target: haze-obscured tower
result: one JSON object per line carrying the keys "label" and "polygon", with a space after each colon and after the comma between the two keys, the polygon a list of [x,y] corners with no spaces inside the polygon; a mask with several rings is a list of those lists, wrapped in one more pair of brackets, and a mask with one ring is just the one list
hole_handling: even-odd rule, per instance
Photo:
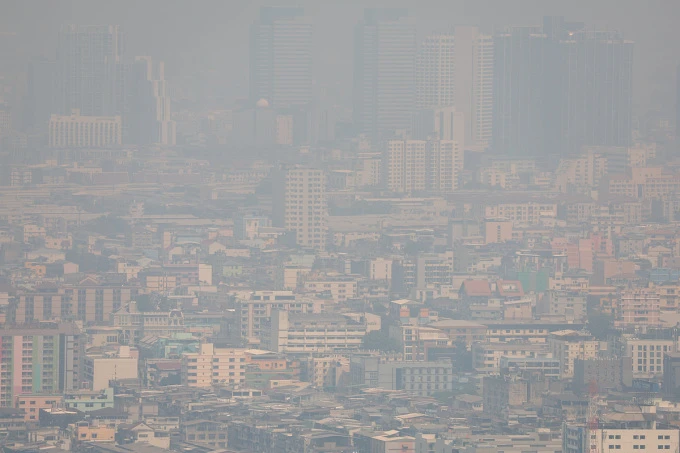
{"label": "haze-obscured tower", "polygon": [[176,124],[171,118],[171,103],[167,91],[163,62],[153,61],[149,56],[136,57],[134,64],[130,65],[129,78],[129,138],[126,142],[142,145],[157,144],[171,146],[176,145]]}
{"label": "haze-obscured tower", "polygon": [[495,65],[494,69],[493,150],[499,154],[529,156],[568,155],[580,152],[583,146],[630,146],[632,138],[632,80],[633,44],[615,32],[587,31],[582,23],[565,22],[563,17],[545,17],[543,27],[513,27],[494,37]]}
{"label": "haze-obscured tower", "polygon": [[455,75],[454,66],[454,53],[455,49],[454,42],[454,36],[450,34],[437,34],[426,37],[421,44],[417,54],[416,69],[416,107],[420,110],[441,107],[454,106],[454,79]]}
{"label": "haze-obscured tower", "polygon": [[365,9],[364,19],[355,28],[354,80],[354,90],[353,109],[354,123],[360,133],[364,133],[373,139],[389,136],[397,130],[409,130],[411,123],[411,115],[415,106],[415,78],[416,32],[415,26],[407,16],[407,11],[402,9]]}
{"label": "haze-obscured tower", "polygon": [[544,149],[544,127],[543,123],[544,83],[543,75],[546,46],[546,39],[539,27],[512,27],[494,37],[494,56],[493,151],[499,154],[510,155],[539,155]]}
{"label": "haze-obscured tower", "polygon": [[675,133],[676,137],[680,137],[680,65],[678,65],[676,72],[676,129]]}
{"label": "haze-obscured tower", "polygon": [[465,145],[475,149],[484,149],[491,144],[493,125],[493,93],[494,49],[492,36],[482,34],[476,27],[462,27],[455,27],[454,35],[455,49],[455,76],[453,81],[455,106],[457,111],[461,112],[465,119]]}
{"label": "haze-obscured tower", "polygon": [[70,114],[73,109],[79,110],[82,116],[109,116],[123,113],[125,100],[123,69],[120,64],[123,53],[123,34],[120,26],[86,26],[68,25],[61,28],[58,39],[57,62],[57,102],[55,106],[59,113]]}
{"label": "haze-obscured tower", "polygon": [[275,7],[263,7],[260,11],[260,19],[251,26],[250,59],[250,98],[253,104],[264,98],[274,109],[306,106],[313,101],[313,26],[309,18],[305,17],[303,8]]}

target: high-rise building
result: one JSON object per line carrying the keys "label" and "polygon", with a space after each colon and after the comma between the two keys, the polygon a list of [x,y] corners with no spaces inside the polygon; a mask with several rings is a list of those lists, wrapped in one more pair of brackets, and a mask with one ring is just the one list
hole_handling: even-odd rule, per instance
{"label": "high-rise building", "polygon": [[444,193],[453,191],[458,188],[459,175],[463,167],[463,153],[456,142],[452,140],[396,140],[388,140],[384,158],[386,185],[387,189],[393,192],[411,194],[421,192],[433,192]]}
{"label": "high-rise building", "polygon": [[435,139],[442,140],[455,140],[463,150],[466,142],[466,123],[463,113],[452,107],[440,107],[442,108],[420,110],[413,115],[412,134],[412,138],[419,140]]}
{"label": "high-rise building", "polygon": [[123,53],[123,34],[120,26],[85,26],[67,25],[62,28],[59,34],[57,56],[58,86],[56,103],[57,113],[68,114],[74,109],[79,109],[82,115],[102,116],[121,115],[124,108],[123,73],[121,61]]}
{"label": "high-rise building", "polygon": [[442,33],[426,37],[421,44],[417,54],[416,65],[416,108],[421,109],[454,106],[454,79],[455,75],[454,64],[455,60],[454,43],[454,35]]}
{"label": "high-rise building", "polygon": [[543,79],[543,66],[545,59],[546,40],[539,27],[513,27],[495,36],[494,42],[493,131],[492,147],[495,153],[506,155],[540,155],[544,150],[543,104],[544,100]]}
{"label": "high-rise building", "polygon": [[20,327],[13,328],[3,327],[0,336],[0,407],[14,407],[16,397],[23,394],[33,394],[37,393],[54,394],[79,388],[79,363],[82,353],[81,334],[77,326],[73,324],[42,323],[38,326]]}
{"label": "high-rise building", "polygon": [[355,31],[354,89],[353,110],[354,122],[359,132],[367,134],[372,139],[388,137],[398,130],[408,130],[411,125],[411,114],[415,106],[415,78],[416,30],[406,11],[401,9],[366,9],[363,21],[358,24]]}
{"label": "high-rise building", "polygon": [[130,65],[128,81],[129,92],[128,127],[129,138],[126,142],[142,145],[155,144],[172,146],[176,144],[176,124],[171,118],[171,105],[166,85],[164,62],[154,62],[150,57],[140,56],[135,59],[134,64]]}
{"label": "high-rise building", "polygon": [[273,224],[295,233],[297,243],[300,247],[321,250],[325,249],[327,238],[327,227],[328,207],[326,195],[326,176],[323,170],[308,168],[285,168],[276,171],[273,177],[273,192],[274,196],[273,211]]}
{"label": "high-rise building", "polygon": [[496,153],[514,155],[567,155],[579,152],[583,146],[630,146],[632,138],[632,77],[633,43],[615,32],[586,31],[583,24],[566,22],[560,17],[546,17],[542,27],[512,27],[494,38],[494,62],[493,148]]}
{"label": "high-rise building", "polygon": [[460,27],[454,28],[455,52],[455,68],[453,84],[456,110],[463,113],[465,120],[465,145],[477,149],[483,149],[491,144],[493,117],[493,85],[494,63],[494,43],[492,37],[481,33],[476,27]]}
{"label": "high-rise building", "polygon": [[259,20],[252,25],[250,49],[250,97],[253,104],[264,98],[274,109],[306,106],[312,102],[313,74],[313,26],[310,20],[304,16],[304,10],[300,8],[276,7],[262,7]]}

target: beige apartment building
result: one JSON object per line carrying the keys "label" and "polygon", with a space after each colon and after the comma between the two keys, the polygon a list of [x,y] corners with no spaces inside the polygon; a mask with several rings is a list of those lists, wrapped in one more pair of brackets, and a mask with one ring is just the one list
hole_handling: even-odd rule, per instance
{"label": "beige apartment building", "polygon": [[385,163],[385,176],[387,189],[393,192],[410,194],[427,191],[445,193],[458,189],[459,175],[463,168],[463,153],[456,141],[450,140],[388,140],[387,145]]}
{"label": "beige apartment building", "polygon": [[199,352],[195,353],[185,353],[182,357],[181,377],[183,385],[190,387],[207,388],[220,383],[245,384],[245,374],[247,363],[247,350],[240,348],[219,348],[209,343],[201,344]]}
{"label": "beige apartment building", "polygon": [[325,353],[350,351],[359,349],[366,333],[366,326],[341,315],[337,314],[298,314],[290,317],[287,311],[276,310],[272,312],[270,334],[265,347],[275,352],[292,353],[302,353],[321,352]]}
{"label": "beige apartment building", "polygon": [[131,351],[129,346],[120,346],[118,353],[86,354],[84,361],[84,379],[90,384],[90,389],[96,391],[105,389],[110,387],[109,381],[119,379],[133,379],[138,377],[138,357]]}
{"label": "beige apartment building", "polygon": [[49,124],[49,148],[101,148],[122,145],[122,120],[120,116],[107,117],[91,116],[83,116],[78,109],[72,111],[72,115],[52,115]]}
{"label": "beige apartment building", "polygon": [[295,233],[297,243],[300,247],[318,250],[324,250],[326,246],[328,230],[328,207],[326,193],[326,175],[323,170],[308,168],[292,168],[275,171],[273,177],[274,196],[273,205],[273,224]]}
{"label": "beige apartment building", "polygon": [[236,310],[240,315],[241,338],[249,344],[259,344],[264,336],[268,335],[268,327],[273,310],[281,310],[296,314],[315,313],[320,313],[324,303],[319,300],[304,299],[290,291],[256,291],[245,296],[237,297],[237,306]]}
{"label": "beige apartment building", "polygon": [[574,363],[575,359],[579,359],[584,360],[597,358],[600,350],[600,342],[594,339],[591,335],[571,330],[551,332],[548,342],[550,351],[555,359],[559,360],[561,364],[561,378],[570,378],[574,376]]}

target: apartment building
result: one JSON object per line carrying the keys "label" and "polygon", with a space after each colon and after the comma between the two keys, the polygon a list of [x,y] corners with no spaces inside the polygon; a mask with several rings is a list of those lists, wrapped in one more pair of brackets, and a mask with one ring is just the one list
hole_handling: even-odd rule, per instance
{"label": "apartment building", "polygon": [[0,332],[0,407],[14,407],[16,399],[20,395],[41,393],[46,394],[56,394],[79,387],[81,358],[83,348],[81,332],[75,324],[40,323],[25,327],[3,328]]}
{"label": "apartment building", "polygon": [[561,362],[561,378],[572,378],[574,375],[574,360],[579,359],[584,360],[597,358],[600,351],[600,342],[594,339],[590,334],[579,332],[572,330],[564,330],[551,333],[548,340],[549,348],[554,357]]}
{"label": "apartment building", "polygon": [[625,328],[630,327],[638,328],[643,327],[656,327],[660,326],[660,298],[658,293],[654,290],[639,289],[641,290],[623,291],[617,301],[617,308],[618,318],[615,323],[617,327]]}
{"label": "apartment building", "polygon": [[511,202],[489,203],[484,208],[484,217],[489,218],[504,218],[512,221],[514,226],[525,226],[538,225],[547,220],[555,219],[557,216],[557,204],[549,202],[528,201],[524,202]]}
{"label": "apartment building", "polygon": [[[657,426],[655,422],[647,423],[634,422],[627,428],[621,423],[610,424],[602,423],[596,430],[583,425],[565,424],[563,430],[563,453],[603,453],[611,451],[629,452],[638,451],[665,451],[674,452],[680,449],[680,431],[673,428],[664,429]],[[622,414],[618,419],[624,419]]]}
{"label": "apartment building", "polygon": [[366,325],[352,320],[347,317],[337,314],[296,314],[290,317],[288,311],[274,310],[271,315],[271,326],[267,329],[270,333],[267,343],[262,345],[275,352],[291,353],[330,352],[339,352],[359,349],[366,333]]}
{"label": "apartment building", "polygon": [[426,191],[440,193],[447,193],[458,189],[459,185],[460,174],[463,168],[463,151],[459,149],[458,142],[451,140],[388,140],[384,161],[385,169],[384,174],[386,187],[390,192],[412,194]]}
{"label": "apartment building", "polygon": [[224,383],[235,384],[244,384],[247,362],[246,349],[236,348],[220,348],[208,343],[203,343],[197,353],[183,353],[182,358],[181,375],[182,385],[200,388],[210,388],[214,384]]}
{"label": "apartment building", "polygon": [[296,241],[300,247],[318,250],[324,250],[327,244],[328,226],[328,204],[326,194],[326,175],[323,170],[308,168],[292,168],[275,171],[273,177],[274,196],[272,221],[274,226],[284,228],[295,233]]}
{"label": "apartment building", "polygon": [[270,334],[267,330],[273,310],[279,310],[297,314],[320,313],[324,303],[319,300],[306,299],[296,295],[291,291],[256,291],[245,295],[237,296],[236,310],[240,320],[240,334],[242,339],[250,344],[259,344],[263,337]]}
{"label": "apartment building", "polygon": [[521,342],[495,343],[488,343],[477,343],[472,346],[472,360],[475,371],[479,373],[492,374],[497,374],[500,372],[503,359],[513,360],[515,361],[537,357],[548,352],[548,348],[546,344]]}
{"label": "apartment building", "polygon": [[316,275],[312,274],[304,278],[303,287],[305,291],[320,294],[326,293],[330,296],[333,302],[342,302],[357,296],[357,289],[358,283],[356,277],[341,275]]}
{"label": "apartment building", "polygon": [[624,342],[624,346],[626,355],[631,358],[632,374],[634,378],[649,378],[663,375],[664,367],[664,355],[666,354],[678,352],[677,344],[672,340],[631,338],[627,338]]}

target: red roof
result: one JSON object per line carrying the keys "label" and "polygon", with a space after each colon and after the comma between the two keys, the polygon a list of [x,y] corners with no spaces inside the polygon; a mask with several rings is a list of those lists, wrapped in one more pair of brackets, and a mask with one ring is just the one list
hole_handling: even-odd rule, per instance
{"label": "red roof", "polygon": [[491,292],[490,287],[488,281],[484,280],[467,280],[463,282],[463,288],[466,295],[471,296],[486,296],[491,297]]}

